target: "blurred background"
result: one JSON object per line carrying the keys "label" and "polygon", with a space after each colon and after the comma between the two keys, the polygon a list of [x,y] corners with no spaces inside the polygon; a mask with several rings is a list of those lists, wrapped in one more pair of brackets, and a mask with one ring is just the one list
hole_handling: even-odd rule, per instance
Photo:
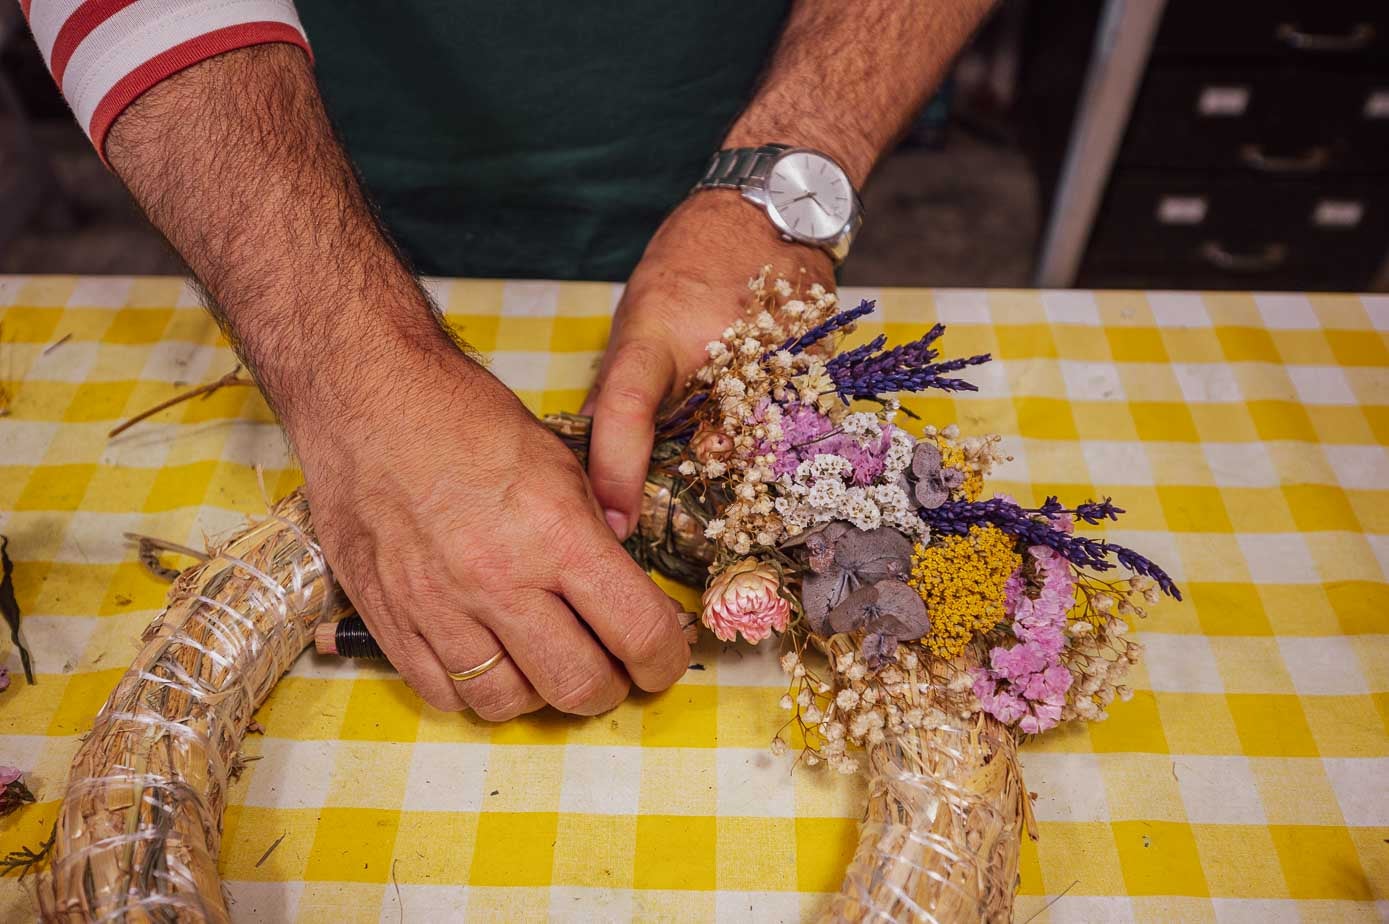
{"label": "blurred background", "polygon": [[[841,278],[846,285],[1020,286],[1389,291],[1389,3],[1384,0],[1064,0],[1005,0],[958,62],[953,75],[865,190],[866,225]],[[14,2],[0,1],[0,273],[180,273],[182,266],[96,157],[54,88]]]}

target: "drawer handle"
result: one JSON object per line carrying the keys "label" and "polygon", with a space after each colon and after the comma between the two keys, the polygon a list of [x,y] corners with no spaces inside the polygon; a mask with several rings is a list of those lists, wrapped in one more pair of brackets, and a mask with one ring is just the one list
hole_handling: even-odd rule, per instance
{"label": "drawer handle", "polygon": [[1277,26],[1275,36],[1285,44],[1294,49],[1317,52],[1351,52],[1361,50],[1369,46],[1376,36],[1376,31],[1372,23],[1357,23],[1347,34],[1321,34],[1305,32],[1292,23],[1283,23]]}
{"label": "drawer handle", "polygon": [[1200,246],[1200,255],[1208,263],[1222,270],[1244,273],[1258,273],[1274,270],[1284,263],[1289,253],[1286,245],[1279,243],[1266,244],[1260,251],[1252,253],[1232,253],[1222,243],[1215,241],[1207,241]]}
{"label": "drawer handle", "polygon": [[1298,155],[1284,156],[1267,154],[1259,144],[1247,144],[1240,147],[1239,152],[1241,160],[1248,166],[1259,171],[1271,173],[1308,173],[1322,170],[1330,160],[1330,149],[1325,146],[1315,146]]}

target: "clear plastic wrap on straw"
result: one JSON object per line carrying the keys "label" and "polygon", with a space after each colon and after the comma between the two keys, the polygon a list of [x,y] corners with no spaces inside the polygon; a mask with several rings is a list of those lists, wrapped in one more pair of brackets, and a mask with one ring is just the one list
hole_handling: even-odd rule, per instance
{"label": "clear plastic wrap on straw", "polygon": [[942,922],[1010,921],[1026,809],[1011,731],[987,716],[892,737],[868,748],[869,797],[856,853],[847,871],[841,893],[831,906],[830,919],[843,921]]}
{"label": "clear plastic wrap on straw", "polygon": [[1035,835],[1035,823],[1021,777],[1015,731],[983,712],[960,718],[958,682],[977,661],[978,650],[959,660],[899,658],[898,683],[883,684],[882,675],[855,676],[854,662],[861,664],[861,640],[839,633],[821,645],[831,665],[831,688],[866,695],[870,688],[894,709],[924,717],[914,728],[898,723],[863,741],[864,753],[856,763],[868,779],[868,795],[857,847],[838,894],[829,907],[826,920],[856,922],[922,922],[928,924],[1010,921],[1017,882],[1022,834]]}
{"label": "clear plastic wrap on straw", "polygon": [[297,491],[278,504],[266,519],[238,533],[204,563],[182,574],[170,592],[168,607],[145,631],[142,649],[97,716],[93,728],[74,759],[55,834],[50,865],[37,884],[38,905],[43,920],[224,921],[229,919],[216,868],[227,783],[240,769],[240,745],[254,712],[311,638],[315,624],[343,610],[324,558],[310,535],[307,501]]}

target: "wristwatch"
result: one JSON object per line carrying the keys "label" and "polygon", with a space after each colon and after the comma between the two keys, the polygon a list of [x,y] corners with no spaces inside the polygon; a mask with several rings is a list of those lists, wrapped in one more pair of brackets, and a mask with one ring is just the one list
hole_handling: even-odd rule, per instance
{"label": "wristwatch", "polygon": [[783,239],[819,247],[828,252],[837,264],[843,261],[862,222],[862,204],[843,168],[830,156],[814,149],[767,143],[761,147],[724,149],[713,155],[703,177],[696,183],[694,190],[731,188],[739,190],[745,199],[763,208]]}

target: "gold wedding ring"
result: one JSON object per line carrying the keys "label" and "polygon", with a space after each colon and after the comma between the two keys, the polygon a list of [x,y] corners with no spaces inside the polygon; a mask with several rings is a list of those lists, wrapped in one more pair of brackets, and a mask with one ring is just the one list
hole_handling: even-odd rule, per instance
{"label": "gold wedding ring", "polygon": [[499,651],[485,661],[471,668],[459,672],[445,671],[452,680],[460,682],[476,678],[498,665],[505,656],[505,649]]}

